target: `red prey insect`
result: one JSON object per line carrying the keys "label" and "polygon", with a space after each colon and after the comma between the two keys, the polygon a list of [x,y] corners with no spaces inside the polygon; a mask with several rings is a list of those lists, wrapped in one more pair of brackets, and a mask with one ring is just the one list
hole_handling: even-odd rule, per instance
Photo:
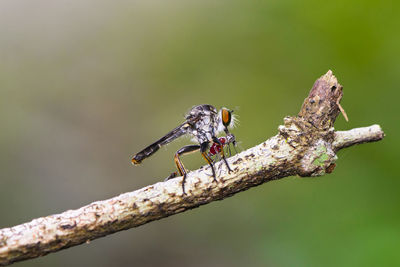
{"label": "red prey insect", "polygon": [[235,145],[236,147],[236,141],[234,136],[232,135],[226,135],[228,136],[219,137],[218,139],[220,143],[214,142],[212,144],[209,150],[208,155],[211,156],[219,155],[221,152],[221,151],[225,145],[228,145],[229,158],[231,155],[230,145],[231,143],[235,146],[234,147],[236,151]]}

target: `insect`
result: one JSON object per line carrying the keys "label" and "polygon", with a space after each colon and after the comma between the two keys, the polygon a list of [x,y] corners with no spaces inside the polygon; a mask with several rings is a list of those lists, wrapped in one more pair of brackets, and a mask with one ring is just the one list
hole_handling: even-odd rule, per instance
{"label": "insect", "polygon": [[212,142],[214,143],[210,146],[208,154],[210,157],[214,156],[220,153],[224,146],[228,145],[229,156],[231,156],[230,144],[232,143],[234,145],[235,151],[236,149],[236,142],[235,137],[231,134],[232,135],[223,136],[218,138],[220,142],[221,143]]}
{"label": "insect", "polygon": [[[182,185],[183,194],[185,194],[185,180],[187,175],[187,171],[182,162],[179,156],[199,151],[206,162],[210,165],[214,181],[216,181],[216,175],[213,161],[211,156],[219,154],[223,160],[229,172],[232,171],[226,159],[223,147],[232,144],[236,147],[236,140],[234,135],[227,129],[234,126],[236,119],[232,113],[233,111],[226,108],[222,108],[218,111],[214,106],[206,104],[202,105],[194,106],[187,114],[183,123],[155,142],[133,156],[132,161],[134,165],[140,164],[143,160],[149,157],[159,150],[160,147],[167,144],[184,135],[191,135],[197,144],[184,146],[175,153],[174,160],[180,175],[183,176]],[[177,173],[173,172],[166,180],[176,177]],[[225,133],[227,137],[216,137],[221,133]]]}

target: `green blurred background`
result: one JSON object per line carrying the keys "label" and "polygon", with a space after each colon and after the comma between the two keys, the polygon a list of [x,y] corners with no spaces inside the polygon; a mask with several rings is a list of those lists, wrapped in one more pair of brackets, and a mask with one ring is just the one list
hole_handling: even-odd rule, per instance
{"label": "green blurred background", "polygon": [[[194,105],[205,103],[237,109],[241,125],[233,131],[244,148],[249,148],[276,134],[284,116],[296,114],[316,79],[331,69],[344,87],[343,105],[350,119],[347,124],[340,115],[334,128],[344,130],[379,123],[387,135],[384,141],[350,148],[339,152],[337,166],[333,174],[313,179],[289,178],[269,183],[209,205],[37,259],[19,263],[14,266],[366,266],[399,266],[400,214],[399,176],[396,167],[400,142],[398,136],[400,57],[400,25],[398,1],[225,1],[34,1],[2,0],[0,4],[0,215],[0,228],[27,222],[34,218],[73,209],[160,181],[174,170],[173,153],[188,141],[184,139],[174,142],[138,167],[131,166],[129,157],[180,123],[185,112]],[[189,168],[196,168],[205,163],[197,154],[184,158]]]}

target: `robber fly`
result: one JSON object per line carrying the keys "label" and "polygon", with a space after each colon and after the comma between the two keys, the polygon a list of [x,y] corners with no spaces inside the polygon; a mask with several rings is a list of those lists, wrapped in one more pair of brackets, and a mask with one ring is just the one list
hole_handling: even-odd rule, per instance
{"label": "robber fly", "polygon": [[[182,136],[187,134],[192,136],[194,141],[199,144],[184,146],[175,153],[174,160],[180,175],[183,176],[182,185],[183,194],[185,194],[185,180],[187,175],[187,171],[184,166],[180,158],[181,155],[188,154],[194,152],[199,151],[211,168],[214,181],[216,181],[216,176],[214,167],[214,163],[211,157],[219,153],[230,173],[231,169],[226,159],[223,149],[224,145],[228,145],[232,144],[236,146],[235,136],[227,130],[233,126],[236,120],[232,113],[233,111],[226,108],[222,108],[218,111],[213,105],[203,104],[192,108],[185,117],[186,121],[171,131],[154,143],[145,148],[132,157],[132,163],[136,165],[141,163],[142,161],[158,151],[161,146],[165,145]],[[174,172],[166,180],[176,177],[178,173]],[[223,132],[227,135],[224,138],[216,136]],[[211,145],[212,151],[209,150]]]}

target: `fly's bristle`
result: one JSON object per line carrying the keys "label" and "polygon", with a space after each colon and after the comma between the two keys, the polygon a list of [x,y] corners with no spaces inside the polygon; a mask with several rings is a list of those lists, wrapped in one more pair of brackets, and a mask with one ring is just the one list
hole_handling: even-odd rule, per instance
{"label": "fly's bristle", "polygon": [[236,114],[232,114],[232,117],[231,122],[229,127],[232,128],[236,128],[234,127],[240,126],[240,121],[238,119],[239,116]]}

